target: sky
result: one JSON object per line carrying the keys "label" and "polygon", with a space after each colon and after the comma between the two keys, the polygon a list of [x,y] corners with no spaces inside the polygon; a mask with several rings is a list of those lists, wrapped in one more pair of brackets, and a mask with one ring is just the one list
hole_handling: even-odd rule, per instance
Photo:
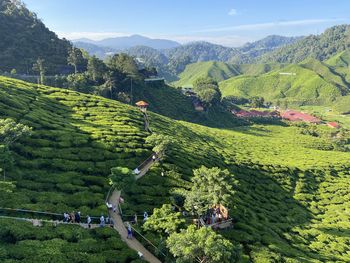
{"label": "sky", "polygon": [[165,38],[184,43],[195,41],[206,41],[227,46],[240,46],[247,42],[251,42],[273,34],[288,36],[296,36],[322,33],[325,29],[334,25],[350,23],[350,0],[201,0],[23,0],[29,9],[37,13],[49,29],[56,32],[60,36],[71,40],[85,38],[96,40],[112,37],[138,34],[153,38]]}

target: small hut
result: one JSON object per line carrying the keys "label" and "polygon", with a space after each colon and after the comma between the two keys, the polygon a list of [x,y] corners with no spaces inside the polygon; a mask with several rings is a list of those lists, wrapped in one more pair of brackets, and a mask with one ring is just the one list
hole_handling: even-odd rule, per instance
{"label": "small hut", "polygon": [[138,101],[136,104],[142,112],[146,112],[147,109],[149,105],[147,102],[143,101]]}

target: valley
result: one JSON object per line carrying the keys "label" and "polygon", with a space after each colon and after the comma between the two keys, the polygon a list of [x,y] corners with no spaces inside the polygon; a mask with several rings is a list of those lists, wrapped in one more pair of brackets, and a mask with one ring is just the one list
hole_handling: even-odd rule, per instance
{"label": "valley", "polygon": [[[169,33],[182,19],[186,22],[185,10],[176,8],[164,18],[164,10],[154,17],[152,12],[166,3],[133,5],[131,16],[129,2],[110,3],[111,7],[72,3],[68,13],[78,10],[74,25],[83,28],[82,21],[92,28],[107,21],[102,30],[95,32],[52,31],[45,25],[53,22],[63,27],[62,19],[40,19],[33,10],[39,7],[51,18],[63,6],[57,1],[34,4],[30,1],[4,0],[0,2],[0,171],[0,262],[9,263],[45,262],[138,263],[144,262],[219,263],[263,263],[274,262],[291,263],[350,262],[350,26],[335,19],[268,22],[208,29],[201,17],[196,20],[203,28],[190,34],[204,39],[183,41],[191,36],[156,34],[123,34],[119,32],[108,32],[110,21],[118,21],[119,31],[130,24],[147,30],[158,17],[163,17],[153,32],[165,25]],[[265,36],[237,46],[226,46],[218,40],[234,41],[238,36],[225,36],[222,32],[244,32],[247,36],[259,29]],[[301,36],[286,31],[291,27],[312,27],[324,23],[332,24],[320,33]],[[245,16],[242,10],[231,9],[228,15],[231,20]],[[70,41],[57,35],[69,34],[79,36]],[[211,7],[211,12],[224,21],[222,13]],[[284,30],[288,36],[275,34]],[[73,25],[67,16],[67,24]],[[113,11],[113,17],[106,14]]]}

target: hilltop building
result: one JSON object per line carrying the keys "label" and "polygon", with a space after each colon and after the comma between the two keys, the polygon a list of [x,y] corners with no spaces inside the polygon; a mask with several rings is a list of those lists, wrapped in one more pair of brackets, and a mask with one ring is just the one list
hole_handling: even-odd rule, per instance
{"label": "hilltop building", "polygon": [[287,110],[281,113],[282,120],[283,119],[290,121],[299,121],[311,123],[318,124],[322,121],[320,119],[316,117],[305,113],[292,110]]}

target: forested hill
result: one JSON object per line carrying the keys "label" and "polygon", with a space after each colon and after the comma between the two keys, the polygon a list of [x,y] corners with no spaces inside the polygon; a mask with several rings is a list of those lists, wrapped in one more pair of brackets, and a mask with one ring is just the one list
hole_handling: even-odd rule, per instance
{"label": "forested hill", "polygon": [[15,68],[18,73],[32,73],[32,66],[39,57],[44,60],[47,74],[65,73],[67,69],[67,61],[68,51],[71,46],[70,42],[58,38],[56,34],[48,29],[41,20],[37,18],[36,14],[28,10],[21,1],[5,0],[0,0],[0,7],[0,69],[3,71],[10,71]]}
{"label": "forested hill", "polygon": [[300,62],[309,57],[315,58],[319,60],[324,60],[329,58],[337,53],[341,52],[350,47],[350,25],[338,25],[340,26],[335,26],[328,29],[323,33],[319,35],[311,35],[294,43],[294,44],[283,47],[276,50],[263,56],[259,61],[264,62],[296,63]]}

